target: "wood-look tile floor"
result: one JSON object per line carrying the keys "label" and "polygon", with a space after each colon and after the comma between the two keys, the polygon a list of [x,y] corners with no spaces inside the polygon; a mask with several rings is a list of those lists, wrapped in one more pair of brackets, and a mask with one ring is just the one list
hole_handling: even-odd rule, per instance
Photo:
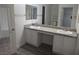
{"label": "wood-look tile floor", "polygon": [[17,52],[12,55],[57,55],[54,53],[52,53],[52,49],[50,45],[45,44],[41,44],[38,48],[28,44],[25,44],[25,45],[21,47],[21,48],[17,50]]}
{"label": "wood-look tile floor", "polygon": [[9,49],[10,45],[9,47],[10,43],[10,39],[8,38],[0,38],[0,55],[4,55],[8,54]]}

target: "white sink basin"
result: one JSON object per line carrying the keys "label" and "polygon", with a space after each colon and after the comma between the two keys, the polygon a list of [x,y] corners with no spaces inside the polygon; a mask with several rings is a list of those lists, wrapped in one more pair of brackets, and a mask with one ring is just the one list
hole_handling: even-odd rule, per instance
{"label": "white sink basin", "polygon": [[73,32],[69,31],[61,30],[57,30],[58,33],[69,34],[73,34]]}
{"label": "white sink basin", "polygon": [[36,29],[40,29],[42,27],[38,26],[30,26],[30,28]]}

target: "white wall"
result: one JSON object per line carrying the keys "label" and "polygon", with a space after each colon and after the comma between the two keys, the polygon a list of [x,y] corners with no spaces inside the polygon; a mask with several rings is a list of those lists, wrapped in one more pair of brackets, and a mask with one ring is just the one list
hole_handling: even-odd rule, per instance
{"label": "white wall", "polygon": [[[24,33],[24,25],[35,23],[37,22],[37,19],[35,20],[26,20],[25,11],[25,4],[16,4],[14,5],[15,17],[15,23],[16,31],[15,29],[16,33],[16,44],[18,49],[21,45],[25,44]],[[41,22],[38,21],[40,24]],[[38,18],[40,18],[39,16]],[[40,10],[39,9],[39,11],[40,11]],[[40,14],[39,13],[39,15],[40,15]]]}
{"label": "white wall", "polygon": [[79,6],[78,4],[78,8],[77,15],[76,23],[77,35],[78,37],[76,41],[76,45],[75,54],[79,54]]}
{"label": "white wall", "polygon": [[79,35],[79,4],[78,6],[77,14],[76,25],[77,32]]}
{"label": "white wall", "polygon": [[72,28],[75,28],[76,30],[76,25],[77,17],[78,5],[79,4],[75,4],[74,6],[73,4],[73,14],[72,23],[71,24]]}

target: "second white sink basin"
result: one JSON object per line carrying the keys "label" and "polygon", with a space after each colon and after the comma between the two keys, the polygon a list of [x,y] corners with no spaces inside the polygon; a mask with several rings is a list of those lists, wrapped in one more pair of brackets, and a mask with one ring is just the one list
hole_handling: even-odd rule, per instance
{"label": "second white sink basin", "polygon": [[59,30],[56,31],[59,33],[69,34],[73,34],[71,31]]}

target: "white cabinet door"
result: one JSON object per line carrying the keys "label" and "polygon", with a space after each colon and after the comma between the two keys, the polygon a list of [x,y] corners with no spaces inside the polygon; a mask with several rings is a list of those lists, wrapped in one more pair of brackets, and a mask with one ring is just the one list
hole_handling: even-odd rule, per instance
{"label": "white cabinet door", "polygon": [[53,51],[58,53],[61,54],[67,54],[65,55],[69,54],[67,55],[71,54],[74,54],[75,52],[75,46],[76,38],[68,37],[59,35],[55,35],[54,37],[53,44]]}
{"label": "white cabinet door", "polygon": [[32,34],[32,39],[31,40],[33,45],[37,47],[39,46],[38,37],[38,32],[34,30],[31,30]]}
{"label": "white cabinet door", "polygon": [[60,54],[62,54],[63,50],[63,45],[64,43],[63,36],[59,35],[54,35],[53,46],[53,51],[56,52]]}
{"label": "white cabinet door", "polygon": [[26,34],[25,32],[26,41],[27,43],[32,44],[32,33],[30,29],[25,29]]}
{"label": "white cabinet door", "polygon": [[38,47],[39,46],[38,39],[38,32],[34,30],[28,29],[24,30],[26,31],[26,42],[34,46]]}
{"label": "white cabinet door", "polygon": [[65,54],[74,54],[74,53],[75,49],[74,51],[75,47],[76,38],[68,37],[64,36],[64,45],[63,49],[64,47],[63,52]]}

